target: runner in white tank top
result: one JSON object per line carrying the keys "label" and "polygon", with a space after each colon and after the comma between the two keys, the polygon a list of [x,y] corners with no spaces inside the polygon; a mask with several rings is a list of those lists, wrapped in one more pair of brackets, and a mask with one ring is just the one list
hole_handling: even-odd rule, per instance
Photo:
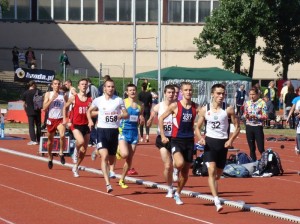
{"label": "runner in white tank top", "polygon": [[48,169],[52,169],[53,165],[53,161],[52,163],[53,158],[52,153],[54,138],[54,136],[57,130],[59,131],[60,140],[60,150],[59,152],[61,164],[65,164],[65,161],[63,152],[65,149],[65,125],[61,124],[63,123],[63,108],[66,101],[66,96],[65,98],[64,93],[60,92],[60,80],[56,79],[54,79],[51,85],[53,89],[53,91],[49,92],[46,93],[44,98],[43,107],[44,110],[49,110],[49,116],[47,120],[48,140],[47,148],[48,152]]}
{"label": "runner in white tank top", "polygon": [[[197,127],[195,131],[201,145],[204,145],[204,161],[208,168],[209,177],[208,178],[208,183],[213,196],[217,212],[220,212],[223,208],[219,199],[218,194],[218,184],[217,182],[220,178],[223,172],[225,165],[227,156],[228,148],[232,147],[233,142],[240,132],[240,128],[238,119],[235,115],[234,108],[232,107],[223,108],[223,102],[225,98],[225,86],[221,84],[216,84],[212,86],[211,91],[212,101],[209,106],[204,106],[200,109],[198,114],[199,116],[197,123]],[[229,137],[227,132],[229,123],[227,118],[230,118],[233,123],[235,127],[234,133]],[[202,126],[206,121],[206,135],[205,140],[201,135],[200,131]]]}
{"label": "runner in white tank top", "polygon": [[[166,197],[171,198],[173,197],[172,175],[173,169],[173,163],[171,151],[171,149],[170,140],[168,144],[166,144],[162,143],[161,139],[160,130],[158,126],[156,142],[155,144],[156,146],[160,151],[161,157],[164,164],[164,172],[163,170],[164,177],[166,182],[169,187]],[[164,91],[164,101],[161,102],[153,107],[151,113],[149,120],[147,122],[147,126],[150,127],[155,116],[158,115],[158,119],[167,109],[169,105],[177,100],[174,99],[175,89],[173,85],[166,85]],[[172,131],[172,114],[169,115],[169,116],[165,118],[163,122],[164,132],[165,136],[166,136],[170,139]],[[175,177],[177,177],[177,171],[174,176]]]}

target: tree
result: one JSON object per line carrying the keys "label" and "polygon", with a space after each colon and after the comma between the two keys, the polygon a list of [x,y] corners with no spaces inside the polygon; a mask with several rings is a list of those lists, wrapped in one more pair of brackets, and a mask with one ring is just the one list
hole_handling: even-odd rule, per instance
{"label": "tree", "polygon": [[267,32],[263,33],[263,37],[266,44],[266,46],[263,51],[263,60],[273,65],[278,65],[277,68],[282,66],[282,78],[287,81],[288,77],[288,72],[289,66],[295,63],[300,62],[300,4],[299,0],[265,0],[273,16],[270,19],[270,24],[272,27],[272,32]]}
{"label": "tree", "polygon": [[212,15],[206,18],[206,22],[202,32],[199,34],[199,38],[194,38],[194,44],[196,44],[198,48],[195,57],[197,60],[207,56],[209,54],[215,55],[217,58],[222,60],[225,69],[234,70],[235,73],[239,73],[242,65],[242,55],[246,53],[250,58],[249,76],[252,78],[253,74],[255,55],[260,49],[256,47],[256,40],[265,24],[266,19],[269,15],[268,9],[263,1],[255,0],[242,0],[238,1],[234,0],[221,0],[219,8],[214,10]]}
{"label": "tree", "polygon": [[9,9],[9,1],[7,0],[0,0],[0,19],[2,19],[2,14],[4,11],[8,11]]}

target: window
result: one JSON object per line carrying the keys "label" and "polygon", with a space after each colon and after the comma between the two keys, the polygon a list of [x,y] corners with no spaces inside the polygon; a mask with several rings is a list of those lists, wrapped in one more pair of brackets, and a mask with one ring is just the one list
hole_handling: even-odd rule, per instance
{"label": "window", "polygon": [[198,20],[199,22],[203,22],[205,21],[205,17],[209,16],[210,14],[210,1],[199,1],[198,16]]}
{"label": "window", "polygon": [[31,1],[29,0],[9,0],[9,10],[5,12],[3,12],[2,17],[3,19],[30,20],[31,18],[31,10],[30,12],[31,6]]}
{"label": "window", "polygon": [[81,0],[73,0],[69,1],[69,20],[74,21],[81,21]]}
{"label": "window", "polygon": [[136,21],[146,21],[146,0],[136,0]]}
{"label": "window", "polygon": [[151,22],[157,22],[158,18],[158,1],[156,0],[148,0],[148,21]]}
{"label": "window", "polygon": [[83,20],[86,21],[96,21],[96,1],[94,0],[83,0]]}
{"label": "window", "polygon": [[131,21],[131,0],[120,0],[119,3],[119,21]]}
{"label": "window", "polygon": [[182,5],[182,1],[180,0],[173,0],[169,2],[169,22],[181,22]]}
{"label": "window", "polygon": [[9,10],[2,13],[2,18],[5,19],[15,19],[16,13],[14,0],[9,0]]}
{"label": "window", "polygon": [[66,20],[66,1],[64,0],[53,0],[54,7],[53,5],[54,12],[54,16],[53,14],[54,20]]}
{"label": "window", "polygon": [[105,0],[104,5],[104,20],[107,21],[116,21],[117,19],[117,0]]}
{"label": "window", "polygon": [[190,22],[195,23],[196,21],[196,1],[184,1],[184,22]]}
{"label": "window", "polygon": [[51,13],[51,1],[47,0],[38,0],[37,4],[38,10],[37,9],[38,13],[37,18],[39,20],[52,20]]}

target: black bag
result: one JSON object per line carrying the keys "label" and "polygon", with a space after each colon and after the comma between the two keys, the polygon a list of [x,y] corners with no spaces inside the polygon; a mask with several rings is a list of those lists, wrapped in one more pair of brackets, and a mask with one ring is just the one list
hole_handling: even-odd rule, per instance
{"label": "black bag", "polygon": [[204,158],[204,153],[201,154],[201,155],[196,158],[193,165],[193,169],[192,171],[193,175],[198,176],[208,176],[208,169],[205,163]]}
{"label": "black bag", "polygon": [[258,166],[259,174],[261,175],[265,173],[270,173],[274,176],[282,175],[283,173],[284,172],[282,167],[280,158],[278,153],[270,149],[268,149],[264,152],[263,152],[260,160],[258,164]]}
{"label": "black bag", "polygon": [[43,107],[43,96],[39,95],[39,91],[37,89],[33,98],[34,111],[35,110],[41,110]]}

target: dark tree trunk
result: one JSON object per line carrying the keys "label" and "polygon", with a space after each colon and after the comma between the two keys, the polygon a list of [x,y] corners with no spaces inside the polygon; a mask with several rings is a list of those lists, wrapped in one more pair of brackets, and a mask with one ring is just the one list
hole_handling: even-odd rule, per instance
{"label": "dark tree trunk", "polygon": [[250,56],[250,60],[249,73],[248,74],[251,79],[253,76],[254,67],[255,61],[255,54],[253,54]]}
{"label": "dark tree trunk", "polygon": [[240,71],[241,65],[241,56],[237,56],[235,60],[235,64],[234,73],[240,74],[242,72]]}

